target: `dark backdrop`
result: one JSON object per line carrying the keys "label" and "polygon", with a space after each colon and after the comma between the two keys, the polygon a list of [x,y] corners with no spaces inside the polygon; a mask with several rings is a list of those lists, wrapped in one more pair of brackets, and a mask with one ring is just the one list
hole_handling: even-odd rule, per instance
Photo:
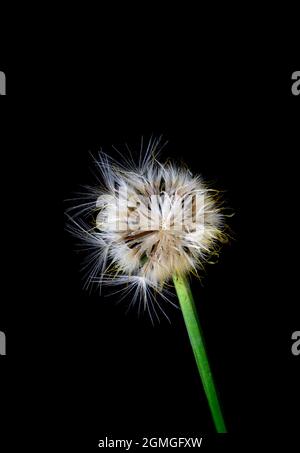
{"label": "dark backdrop", "polygon": [[[111,143],[124,152],[123,142],[136,149],[139,145],[140,136],[163,135],[170,143],[162,152],[163,156],[184,160],[194,172],[198,172],[226,192],[225,197],[236,214],[230,222],[235,238],[224,250],[219,263],[209,267],[201,285],[194,281],[193,286],[216,380],[222,400],[229,431],[237,434],[249,432],[262,433],[295,429],[299,420],[295,415],[299,397],[296,385],[299,375],[298,359],[291,355],[291,333],[297,329],[296,300],[290,293],[291,287],[289,256],[293,242],[290,222],[295,222],[294,215],[290,210],[289,195],[293,190],[293,163],[296,143],[297,115],[296,99],[290,94],[290,76],[292,68],[259,61],[255,63],[232,62],[221,72],[214,61],[208,60],[207,64],[182,69],[172,63],[157,71],[142,67],[136,74],[131,69],[122,81],[117,77],[107,85],[108,91],[99,87],[100,98],[93,99],[73,111],[68,121],[69,130],[61,157],[63,164],[63,195],[68,198],[80,183],[88,183],[94,180],[88,169],[92,164],[88,151],[95,153],[102,146],[109,154]],[[116,306],[117,296],[99,297],[97,290],[91,294],[82,292],[79,273],[82,257],[74,252],[74,242],[66,232],[64,242],[63,327],[63,334],[69,338],[67,375],[77,376],[78,396],[70,402],[79,413],[85,412],[84,426],[88,426],[90,440],[108,433],[117,436],[122,432],[163,433],[214,432],[180,312],[168,311],[172,321],[171,326],[164,320],[153,328],[147,317],[138,319],[134,310],[125,316],[128,300]],[[98,76],[92,75],[93,85]]]}
{"label": "dark backdrop", "polygon": [[14,86],[21,92],[23,86],[15,72],[11,76],[3,129],[11,150],[8,168],[16,202],[11,203],[10,190],[3,190],[11,219],[18,218],[12,234],[17,241],[19,259],[10,253],[10,295],[1,306],[0,330],[7,331],[8,347],[4,374],[8,390],[8,420],[13,421],[19,403],[18,419],[24,423],[31,407],[51,439],[60,433],[68,446],[81,445],[88,451],[95,449],[98,440],[107,435],[116,438],[171,434],[180,435],[214,433],[213,427],[180,312],[168,309],[171,325],[164,319],[153,327],[146,315],[138,319],[135,309],[125,315],[128,299],[117,305],[117,296],[105,297],[83,291],[80,270],[83,256],[76,251],[75,240],[65,231],[64,200],[73,196],[81,184],[93,183],[91,152],[95,154],[101,146],[109,154],[113,143],[122,151],[124,142],[135,148],[142,137],[162,135],[169,143],[161,155],[185,161],[195,173],[199,173],[223,190],[228,204],[236,212],[230,223],[235,239],[224,250],[218,264],[209,266],[201,284],[193,281],[193,287],[212,365],[231,439],[262,436],[268,441],[280,434],[295,432],[299,419],[295,411],[299,405],[299,359],[291,354],[291,333],[299,328],[296,261],[297,251],[297,166],[299,99],[291,95],[291,73],[299,68],[262,57],[221,54],[196,56],[191,52],[164,51],[158,60],[155,54],[128,52],[120,46],[118,52],[94,62],[86,61],[77,64],[62,60],[50,74],[45,67],[37,69],[33,80],[28,76],[29,86],[35,85],[35,95],[22,100],[12,93]]}

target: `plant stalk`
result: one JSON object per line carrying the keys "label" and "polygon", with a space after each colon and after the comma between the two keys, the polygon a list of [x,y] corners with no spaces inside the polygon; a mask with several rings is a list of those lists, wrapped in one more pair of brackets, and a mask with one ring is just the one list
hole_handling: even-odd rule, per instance
{"label": "plant stalk", "polygon": [[179,300],[185,323],[197,365],[214,423],[217,433],[225,433],[227,432],[218,397],[207,355],[203,336],[195,304],[188,280],[184,277],[180,276],[174,276],[173,279],[175,287]]}

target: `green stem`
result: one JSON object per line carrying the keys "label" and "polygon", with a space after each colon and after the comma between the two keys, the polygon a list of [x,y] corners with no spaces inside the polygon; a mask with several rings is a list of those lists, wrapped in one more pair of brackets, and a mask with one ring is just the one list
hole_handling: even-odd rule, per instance
{"label": "green stem", "polygon": [[173,279],[176,290],[180,303],[181,308],[191,344],[194,354],[198,369],[209,405],[216,429],[218,433],[225,433],[227,432],[213,379],[205,347],[203,336],[190,286],[186,278],[179,276],[174,276]]}

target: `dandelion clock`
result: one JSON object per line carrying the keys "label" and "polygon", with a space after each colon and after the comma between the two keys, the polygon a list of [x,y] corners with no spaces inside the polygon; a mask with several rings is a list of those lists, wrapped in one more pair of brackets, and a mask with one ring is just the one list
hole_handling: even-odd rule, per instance
{"label": "dandelion clock", "polygon": [[177,295],[203,387],[217,432],[225,434],[226,428],[218,396],[210,368],[196,306],[189,283],[191,276],[198,276],[205,265],[215,255],[219,253],[220,245],[227,241],[225,218],[218,192],[205,184],[201,177],[192,173],[187,167],[162,159],[160,139],[151,139],[145,147],[142,141],[138,159],[134,158],[128,149],[127,158],[121,156],[117,161],[101,151],[95,160],[99,174],[99,183],[94,189],[89,189],[80,202],[69,209],[69,228],[73,234],[83,240],[88,250],[87,261],[84,266],[87,270],[86,286],[94,283],[99,286],[110,285],[117,288],[118,297],[130,296],[130,306],[135,306],[138,311],[147,313],[152,322],[166,314],[165,305],[169,303],[174,304],[174,295]]}

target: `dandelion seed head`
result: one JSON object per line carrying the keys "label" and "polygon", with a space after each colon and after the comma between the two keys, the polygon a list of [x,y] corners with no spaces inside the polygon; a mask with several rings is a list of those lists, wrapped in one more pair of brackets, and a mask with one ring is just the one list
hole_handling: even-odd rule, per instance
{"label": "dandelion seed head", "polygon": [[85,224],[74,226],[74,231],[88,242],[93,251],[90,257],[92,265],[89,276],[90,281],[112,285],[127,284],[128,290],[134,292],[134,300],[138,299],[141,306],[154,298],[152,292],[162,294],[174,275],[185,275],[191,272],[196,274],[212,256],[218,254],[220,244],[226,241],[224,216],[218,192],[208,187],[199,175],[193,175],[189,169],[182,165],[177,165],[169,161],[163,163],[158,159],[157,152],[159,140],[150,140],[147,149],[142,152],[137,163],[132,158],[120,163],[101,152],[96,162],[101,175],[102,182],[101,187],[94,191],[97,195],[94,199],[94,207],[89,201],[88,206],[96,214],[94,226],[87,228]]}

